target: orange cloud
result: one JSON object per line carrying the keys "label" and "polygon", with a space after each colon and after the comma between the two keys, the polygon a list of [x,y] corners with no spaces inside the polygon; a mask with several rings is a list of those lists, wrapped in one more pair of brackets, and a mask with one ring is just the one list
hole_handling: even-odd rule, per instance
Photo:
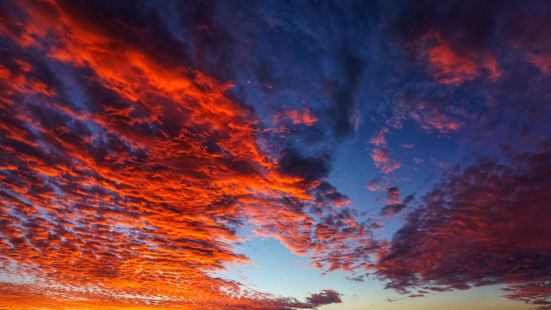
{"label": "orange cloud", "polygon": [[452,48],[452,46],[438,35],[430,35],[426,37],[436,37],[436,44],[427,50],[427,58],[433,70],[434,76],[440,84],[459,85],[477,78],[484,72],[490,80],[498,80],[501,76],[501,72],[496,61],[495,57],[488,55],[471,55],[471,53],[460,53]]}
{"label": "orange cloud", "polygon": [[[211,273],[231,263],[246,263],[249,259],[235,252],[232,243],[240,241],[237,232],[243,222],[249,222],[265,235],[276,238],[297,254],[313,253],[315,264],[350,269],[356,249],[368,242],[349,232],[367,232],[364,226],[351,218],[334,220],[333,208],[347,200],[315,179],[309,180],[283,171],[275,157],[262,151],[258,143],[258,122],[252,111],[233,100],[228,93],[232,86],[196,70],[165,63],[162,58],[89,21],[69,4],[46,1],[20,4],[17,9],[25,19],[8,20],[0,34],[12,41],[21,54],[31,49],[39,50],[42,58],[4,59],[0,69],[0,79],[9,86],[1,89],[0,120],[0,170],[0,217],[2,241],[0,245],[0,271],[13,281],[1,285],[10,294],[0,294],[0,306],[8,307],[22,301],[31,308],[50,302],[52,307],[107,308],[174,307],[196,309],[282,309],[281,299],[246,292],[239,283],[212,277]],[[60,77],[55,89],[34,67],[34,62],[48,62],[80,72],[68,87]],[[324,236],[316,233],[316,219],[308,211],[309,206],[319,207],[326,220],[325,227],[338,234],[339,244],[323,244]],[[307,113],[289,117],[306,125],[315,124],[315,117]],[[288,302],[285,307],[312,307],[309,303]],[[345,254],[337,256],[335,246],[342,246]],[[78,95],[74,83],[83,89]]]}
{"label": "orange cloud", "polygon": [[289,120],[292,124],[297,125],[313,126],[318,120],[316,116],[310,113],[310,111],[306,108],[300,110],[289,110],[282,114],[277,113],[274,117],[274,121]]}

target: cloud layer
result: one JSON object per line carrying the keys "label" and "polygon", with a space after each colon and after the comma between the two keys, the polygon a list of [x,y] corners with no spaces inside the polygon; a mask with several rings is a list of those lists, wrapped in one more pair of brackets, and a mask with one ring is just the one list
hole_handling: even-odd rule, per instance
{"label": "cloud layer", "polygon": [[[337,288],[329,288],[300,300],[249,289],[247,284],[213,276],[228,265],[251,263],[236,247],[252,237],[275,238],[292,253],[306,257],[322,273],[341,269],[358,279],[372,273],[391,289],[417,297],[435,292],[489,285],[504,285],[506,297],[549,309],[550,303],[549,211],[551,108],[548,86],[551,78],[550,4],[544,1],[470,1],[326,2],[316,6],[303,2],[204,2],[154,1],[129,2],[48,0],[0,3],[0,271],[0,306],[119,308],[175,307],[186,309],[309,309],[344,301]],[[387,192],[377,203],[368,204],[375,192]],[[358,193],[353,182],[368,183],[366,192]],[[374,228],[385,232],[374,238]]]}
{"label": "cloud layer", "polygon": [[389,248],[382,256],[378,265],[377,276],[390,280],[386,286],[407,294],[413,288],[418,293],[425,294],[431,291],[462,290],[475,286],[498,284],[506,284],[506,296],[537,305],[550,304],[551,243],[547,237],[551,232],[548,197],[551,179],[548,173],[551,169],[550,151],[547,145],[544,150],[533,153],[522,153],[514,155],[507,164],[488,159],[481,160],[475,164],[462,168],[456,167],[423,198],[423,206],[409,215],[406,223],[396,234]]}
{"label": "cloud layer", "polygon": [[[141,29],[136,25],[152,16],[135,15],[136,21],[113,20],[96,24],[95,19],[108,20],[112,11],[97,3],[88,8],[76,3],[48,1],[14,5],[3,11],[2,41],[10,50],[3,54],[0,75],[3,81],[0,114],[1,197],[0,220],[1,225],[0,268],[11,281],[1,286],[13,298],[1,299],[2,306],[12,306],[25,300],[29,307],[41,306],[41,300],[59,301],[58,306],[146,305],[183,306],[192,308],[261,309],[313,308],[327,303],[340,302],[339,293],[329,290],[313,295],[303,302],[248,291],[238,283],[209,275],[230,263],[248,263],[248,258],[235,252],[232,245],[242,240],[237,231],[247,223],[260,235],[276,238],[298,255],[314,254],[317,266],[352,270],[359,263],[348,256],[370,246],[367,229],[344,209],[337,211],[335,206],[346,205],[347,198],[321,179],[327,175],[328,157],[307,157],[292,150],[279,153],[263,149],[259,142],[263,131],[253,110],[231,98],[232,85],[184,64],[176,64],[172,55],[166,55],[139,42],[165,43],[176,48],[183,48],[172,40]],[[295,126],[313,126],[318,119],[307,111],[291,110],[281,113]],[[340,137],[350,130],[343,113],[334,125]],[[211,25],[198,23],[196,27],[207,29]],[[342,90],[339,96],[347,96],[347,90]]]}

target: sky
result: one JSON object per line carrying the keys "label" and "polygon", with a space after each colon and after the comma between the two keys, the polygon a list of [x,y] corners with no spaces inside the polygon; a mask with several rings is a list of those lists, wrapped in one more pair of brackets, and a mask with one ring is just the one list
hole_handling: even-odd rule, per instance
{"label": "sky", "polygon": [[331,310],[398,309],[551,309],[551,66],[551,3],[544,1],[136,1],[0,0],[0,309],[183,309],[276,310],[309,309]]}

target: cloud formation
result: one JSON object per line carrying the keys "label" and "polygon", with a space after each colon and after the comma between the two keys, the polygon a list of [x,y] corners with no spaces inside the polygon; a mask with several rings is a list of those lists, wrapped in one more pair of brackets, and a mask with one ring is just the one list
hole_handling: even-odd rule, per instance
{"label": "cloud formation", "polygon": [[371,158],[375,166],[381,173],[385,174],[389,174],[396,170],[400,168],[401,164],[398,160],[394,160],[390,157],[387,143],[385,137],[386,133],[388,133],[388,128],[383,128],[375,135],[368,142],[374,146],[370,153]]}
{"label": "cloud formation", "polygon": [[[197,309],[308,309],[342,301],[339,292],[328,289],[307,297],[304,301],[248,290],[246,284],[213,276],[230,264],[247,264],[250,260],[235,249],[253,234],[276,239],[294,254],[304,256],[323,272],[344,270],[357,280],[372,272],[399,291],[417,297],[431,292],[502,283],[509,298],[549,307],[549,243],[541,237],[549,234],[545,189],[549,187],[548,147],[535,152],[530,146],[538,138],[551,136],[549,95],[551,7],[546,1],[410,1],[326,2],[317,7],[305,2],[237,2],[205,1],[192,5],[177,1],[45,1],[0,2],[0,270],[0,306],[7,307],[141,308],[154,307]],[[351,184],[364,176],[369,191],[386,191],[386,200],[376,206],[374,215],[366,213],[364,201]],[[450,170],[420,202],[419,210],[409,206],[415,197],[399,192],[415,187],[422,191],[458,159],[463,166]],[[377,175],[361,176],[362,164],[341,158],[366,147]],[[391,227],[384,228],[378,241],[371,233],[401,213],[406,221],[391,242]],[[470,155],[477,152],[508,157],[472,163]],[[354,201],[339,190],[350,190]]]}
{"label": "cloud formation", "polygon": [[[57,306],[123,307],[180,306],[192,309],[271,309],[312,308],[340,300],[337,293],[330,290],[315,294],[304,303],[246,291],[240,283],[214,277],[210,274],[231,263],[248,263],[248,258],[234,251],[233,244],[242,240],[237,232],[245,222],[253,226],[259,234],[276,238],[296,254],[314,254],[316,266],[351,269],[359,263],[350,256],[367,248],[369,230],[344,210],[334,211],[336,205],[345,206],[347,198],[322,180],[328,173],[328,157],[306,157],[291,150],[280,153],[264,149],[261,143],[263,129],[253,109],[236,101],[231,92],[233,86],[193,67],[175,61],[175,55],[159,53],[155,46],[183,48],[155,27],[146,32],[137,25],[154,17],[135,14],[126,20],[113,18],[113,12],[98,2],[87,7],[75,2],[50,1],[45,2],[22,2],[3,11],[1,38],[9,50],[0,64],[1,91],[0,120],[1,195],[0,220],[2,241],[0,245],[0,271],[11,281],[3,282],[2,289],[11,297],[0,300],[2,306],[10,307],[23,301],[31,307],[40,306],[43,299]],[[312,114],[289,114],[291,122],[312,126],[316,121]],[[349,131],[346,114],[340,116],[335,128],[340,136]],[[322,230],[331,232],[338,242],[329,242]],[[208,31],[210,25],[198,23],[199,31]],[[347,101],[345,90],[337,92]],[[324,219],[316,225],[317,217]]]}
{"label": "cloud formation", "polygon": [[389,248],[380,258],[376,275],[389,281],[386,286],[408,294],[413,288],[418,293],[425,294],[431,291],[463,290],[475,286],[500,284],[507,285],[506,296],[513,299],[522,300],[534,305],[547,305],[551,294],[550,279],[551,245],[548,236],[551,232],[548,203],[548,190],[551,185],[551,179],[548,172],[551,168],[551,150],[546,146],[541,151],[514,154],[506,164],[495,160],[484,159],[464,168],[455,168],[424,197],[422,207],[408,215],[406,224],[397,232]]}
{"label": "cloud formation", "polygon": [[340,297],[342,295],[333,290],[323,290],[323,291],[319,293],[313,294],[307,298],[307,301],[314,306],[318,306],[323,305],[334,303],[341,303],[342,301]]}
{"label": "cloud formation", "polygon": [[395,187],[391,187],[387,189],[387,204],[383,208],[381,212],[381,216],[388,217],[396,215],[402,212],[410,202],[414,199],[414,195],[409,195],[405,197],[403,201],[400,201],[400,192],[399,188]]}
{"label": "cloud formation", "polygon": [[292,123],[296,125],[301,124],[306,126],[310,126],[314,125],[317,121],[318,120],[316,116],[311,114],[309,110],[308,109],[304,109],[302,110],[290,110],[285,113],[285,117],[289,119]]}
{"label": "cloud formation", "polygon": [[452,49],[449,43],[443,40],[439,34],[430,35],[426,34],[427,41],[434,41],[433,45],[427,49],[427,59],[432,68],[435,79],[441,84],[452,85],[458,85],[475,79],[482,75],[482,72],[487,72],[488,79],[495,80],[500,78],[501,74],[495,58],[488,56],[484,56],[482,61],[478,61],[479,55],[475,54],[467,55],[460,55]]}

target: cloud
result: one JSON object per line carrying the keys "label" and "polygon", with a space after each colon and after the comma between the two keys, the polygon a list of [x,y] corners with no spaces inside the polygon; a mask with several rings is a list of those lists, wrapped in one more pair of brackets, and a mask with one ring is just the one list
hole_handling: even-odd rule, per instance
{"label": "cloud", "polygon": [[384,135],[388,132],[388,128],[384,128],[371,138],[369,143],[375,146],[371,151],[370,155],[376,168],[383,174],[389,174],[398,169],[401,165],[399,161],[391,159],[389,153],[386,140]]}
{"label": "cloud", "polygon": [[313,294],[311,296],[307,297],[307,301],[314,306],[318,306],[330,304],[335,303],[341,303],[342,301],[340,297],[342,295],[337,292],[333,290],[323,290],[323,291],[319,293]]}
{"label": "cloud", "polygon": [[377,228],[377,224],[367,219],[356,211],[351,209],[344,208],[340,208],[320,217],[313,227],[314,232],[313,237],[315,248],[312,258],[315,266],[323,270],[331,271],[336,270],[343,270],[355,273],[360,271],[369,269],[371,264],[371,256],[379,250],[383,243],[373,238],[372,231]]}
{"label": "cloud", "polygon": [[424,163],[424,159],[415,157],[414,156],[413,161],[416,165],[420,165],[420,164]]}
{"label": "cloud", "polygon": [[375,165],[380,172],[385,174],[389,174],[398,169],[401,165],[399,161],[393,160],[390,158],[388,149],[378,148],[374,148],[371,152],[371,157]]}
{"label": "cloud", "polygon": [[328,182],[323,181],[313,190],[310,192],[314,194],[315,200],[319,206],[326,206],[327,203],[337,206],[341,206],[346,205],[350,203],[350,199],[341,193],[337,191],[337,189]]}
{"label": "cloud", "polygon": [[388,133],[388,128],[384,128],[381,130],[375,135],[370,139],[369,143],[374,145],[377,146],[383,147],[387,145],[385,137],[385,134]]}
{"label": "cloud", "polygon": [[[37,307],[57,308],[60,307],[93,309],[119,309],[135,308],[137,303],[126,304],[117,302],[117,300],[106,300],[102,301],[88,300],[64,294],[60,289],[54,294],[46,294],[40,291],[35,291],[36,287],[32,285],[16,286],[0,283],[0,291],[4,296],[0,302],[0,305],[15,308],[33,309]],[[341,303],[340,294],[333,290],[322,290],[321,292],[312,294],[303,301],[292,298],[281,297],[255,292],[249,292],[241,296],[233,298],[230,302],[222,302],[213,300],[212,302],[203,302],[198,305],[197,309],[218,309],[220,308],[232,310],[246,310],[250,309],[261,310],[285,310],[308,309],[315,309],[320,306],[336,303]],[[164,307],[171,308],[173,307],[159,296],[156,296],[156,302],[139,305],[140,309],[157,309]],[[31,290],[32,294],[24,290]]]}
{"label": "cloud", "polygon": [[[403,9],[403,15],[399,15],[398,19],[395,24],[391,26],[400,39],[409,46],[408,50],[415,56],[413,58],[425,64],[425,71],[430,74],[440,84],[457,86],[475,80],[496,81],[502,77],[502,69],[497,58],[496,37],[504,34],[498,28],[502,25],[495,19],[496,15],[506,19],[512,16],[509,11],[512,7],[494,2],[470,3],[457,1],[448,3],[423,3],[407,2]],[[501,15],[495,13],[500,10]]]}
{"label": "cloud", "polygon": [[506,164],[490,159],[483,159],[462,169],[456,167],[423,198],[423,206],[408,216],[406,224],[396,233],[390,247],[380,257],[377,274],[380,278],[388,280],[387,287],[406,293],[413,289],[424,291],[442,291],[497,284],[506,285],[506,296],[512,299],[522,300],[534,304],[546,304],[549,300],[551,245],[547,236],[551,233],[548,212],[548,189],[551,185],[551,179],[547,173],[551,168],[551,151],[547,147],[537,152],[517,153]]}
{"label": "cloud", "polygon": [[400,192],[399,188],[395,187],[391,187],[387,189],[387,204],[382,208],[381,215],[385,217],[390,217],[398,214],[402,212],[406,208],[407,204],[411,202],[414,198],[413,194],[405,197],[403,201],[400,201],[399,196],[400,196]]}
{"label": "cloud", "polygon": [[382,209],[381,214],[382,216],[386,217],[390,217],[398,214],[402,212],[405,207],[405,205],[403,204],[389,204],[391,205],[387,205]]}
{"label": "cloud", "polygon": [[379,191],[382,189],[381,180],[377,178],[371,180],[366,184],[366,188],[370,191]]}
{"label": "cloud", "polygon": [[[510,64],[509,57],[518,57],[537,67],[542,73],[546,73],[546,65],[551,46],[545,38],[545,32],[551,25],[548,16],[549,4],[544,1],[536,1],[529,3],[518,1],[511,1],[506,3],[495,1],[473,2],[457,1],[445,2],[426,2],[406,1],[389,27],[393,36],[405,44],[405,49],[411,54],[411,60],[422,63],[426,72],[431,75],[438,83],[457,86],[474,81],[494,83],[506,77]],[[522,62],[514,61],[518,66]]]}
{"label": "cloud", "polygon": [[276,114],[275,118],[278,119],[285,118],[291,121],[292,124],[299,125],[311,126],[315,124],[318,120],[318,118],[314,115],[310,114],[310,112],[307,108],[302,110],[290,110],[285,112],[283,116]]}
{"label": "cloud", "polygon": [[[3,23],[0,33],[9,53],[0,62],[1,93],[0,116],[0,228],[0,272],[13,282],[3,282],[1,287],[15,297],[0,300],[3,306],[11,306],[23,300],[35,308],[43,299],[55,306],[77,307],[146,305],[183,306],[192,308],[259,309],[281,309],[273,296],[243,293],[243,284],[211,276],[231,263],[248,263],[249,259],[235,251],[234,244],[241,241],[239,231],[247,223],[260,234],[275,238],[298,255],[312,254],[315,265],[352,270],[359,264],[353,257],[373,250],[367,226],[355,219],[345,205],[348,199],[323,180],[328,174],[331,155],[322,152],[315,155],[290,147],[281,152],[266,149],[261,122],[253,109],[231,95],[234,85],[193,63],[192,59],[208,64],[210,57],[199,50],[211,40],[210,32],[217,24],[205,16],[196,16],[194,29],[205,32],[195,50],[198,54],[183,61],[180,53],[187,53],[186,48],[169,35],[154,12],[117,4],[111,7],[98,3],[50,2],[16,3],[2,13]],[[348,83],[336,91],[344,110],[334,123],[339,135],[349,132],[348,120],[355,101],[346,94]],[[314,307],[311,303],[290,303],[287,308]],[[311,298],[330,298],[327,290]],[[331,232],[337,243],[331,243],[324,231]],[[354,85],[360,77],[353,71],[350,76]],[[35,280],[32,284],[16,275],[24,275]],[[117,10],[133,12],[121,17]],[[341,256],[337,248],[344,247]]]}
{"label": "cloud", "polygon": [[551,55],[547,54],[548,55],[542,55],[530,53],[526,55],[526,57],[527,61],[534,65],[536,67],[544,74],[549,74],[551,71]]}
{"label": "cloud", "polygon": [[400,203],[399,198],[400,192],[398,188],[396,187],[392,187],[387,190],[387,204],[392,205],[398,204]]}
{"label": "cloud", "polygon": [[[469,2],[462,1],[430,2],[405,1],[395,6],[389,6],[395,13],[382,20],[384,41],[389,43],[384,55],[378,56],[380,61],[394,62],[400,79],[388,78],[379,84],[378,89],[385,89],[380,96],[382,102],[377,109],[390,127],[400,128],[408,120],[413,120],[429,133],[459,133],[480,144],[484,140],[488,145],[494,141],[504,139],[503,135],[515,135],[523,125],[537,131],[546,130],[544,118],[548,117],[549,105],[543,99],[549,76],[546,72],[546,60],[551,53],[551,45],[545,37],[546,29],[551,29],[549,14],[549,4],[544,1],[524,2],[520,1],[500,2],[495,1]],[[416,113],[418,104],[432,106]],[[512,122],[519,126],[511,126]]]}
{"label": "cloud", "polygon": [[[0,108],[0,273],[12,282],[2,284],[5,307],[27,302],[33,308],[42,301],[60,307],[159,305],[205,309],[271,309],[313,307],[311,303],[244,290],[245,285],[211,275],[231,263],[249,263],[234,247],[249,231],[278,240],[294,254],[308,256],[314,265],[324,271],[339,269],[362,273],[373,268],[371,256],[384,250],[386,243],[372,238],[372,230],[381,226],[348,206],[350,200],[326,180],[339,143],[354,136],[362,120],[380,122],[379,111],[389,112],[387,127],[372,137],[370,155],[383,179],[368,185],[369,190],[386,190],[401,162],[393,158],[386,140],[388,131],[410,120],[427,133],[468,135],[465,131],[492,128],[500,135],[518,130],[510,123],[534,125],[523,131],[546,135],[535,125],[547,123],[549,104],[544,104],[548,82],[549,28],[547,2],[401,2],[401,8],[383,3],[330,3],[314,8],[307,4],[204,2],[192,6],[177,2],[135,4],[102,2],[47,1],[41,2],[1,3]],[[510,181],[481,163],[476,170],[453,175],[437,186],[420,211],[408,213],[408,221],[381,260],[378,274],[396,288],[429,286],[435,291],[489,283],[508,284],[507,296],[537,304],[546,304],[547,282],[533,270],[546,270],[536,249],[523,249],[535,259],[512,250],[521,246],[507,233],[509,228],[530,245],[531,229],[500,210],[509,208],[509,200],[494,198],[509,195],[519,207],[509,213],[539,223],[525,204],[546,212],[535,202],[520,203],[515,191],[503,192],[484,182],[452,181],[486,175],[496,183]],[[530,191],[523,178],[532,179],[531,167],[520,157],[510,162],[508,175],[522,191]],[[383,215],[399,214],[413,197],[400,200],[398,189],[390,191]],[[487,274],[473,260],[446,270],[446,259],[468,260],[471,249],[489,262]],[[402,242],[409,233],[424,241],[417,253]],[[488,204],[493,212],[471,209],[478,198]],[[505,233],[512,246],[498,245],[495,236]],[[466,231],[474,243],[466,245],[455,236]],[[454,199],[440,203],[437,198],[442,193]],[[453,204],[457,213],[436,205]],[[425,261],[436,262],[434,276]],[[457,251],[444,252],[439,243]],[[439,227],[440,216],[447,227]]]}
{"label": "cloud", "polygon": [[464,127],[464,122],[454,119],[454,117],[441,112],[433,105],[425,103],[418,103],[409,111],[408,116],[411,119],[415,121],[424,129],[430,131],[436,131],[442,133],[447,133],[457,131]]}
{"label": "cloud", "polygon": [[[320,291],[319,293],[314,293],[307,297],[305,302],[301,302],[293,298],[278,298],[268,299],[260,298],[258,299],[260,303],[255,305],[253,309],[274,310],[280,310],[303,309],[316,309],[320,306],[339,303],[343,303],[340,297],[343,295],[336,291],[328,289]],[[248,308],[239,308],[242,309],[250,309]]]}
{"label": "cloud", "polygon": [[[495,80],[501,78],[501,73],[496,62],[496,59],[490,56],[483,56],[483,60],[478,62],[476,55],[460,55],[452,49],[449,43],[441,39],[440,35],[433,35],[432,40],[436,41],[435,45],[427,49],[427,58],[433,71],[434,76],[439,83],[449,85],[459,85],[477,78],[484,72],[488,74],[488,79]],[[431,35],[426,36],[431,38]]]}
{"label": "cloud", "polygon": [[423,101],[424,102],[407,102],[397,105],[393,108],[393,116],[385,122],[390,126],[396,128],[401,128],[404,121],[409,120],[413,121],[424,130],[430,133],[448,134],[460,131],[465,127],[466,122],[473,120],[473,115],[469,114],[462,108]]}
{"label": "cloud", "polygon": [[330,111],[334,118],[333,130],[336,137],[341,138],[347,137],[355,132],[358,126],[359,120],[358,100],[357,95],[359,86],[364,73],[365,65],[363,59],[352,52],[349,47],[345,46],[337,58],[337,65],[341,72],[337,75],[341,78],[333,83],[334,86],[331,92],[331,96],[334,103]]}
{"label": "cloud", "polygon": [[329,154],[319,154],[309,157],[305,157],[296,150],[289,149],[283,151],[280,159],[279,166],[281,171],[287,174],[297,176],[309,181],[311,181],[325,177],[326,177],[329,172]]}

